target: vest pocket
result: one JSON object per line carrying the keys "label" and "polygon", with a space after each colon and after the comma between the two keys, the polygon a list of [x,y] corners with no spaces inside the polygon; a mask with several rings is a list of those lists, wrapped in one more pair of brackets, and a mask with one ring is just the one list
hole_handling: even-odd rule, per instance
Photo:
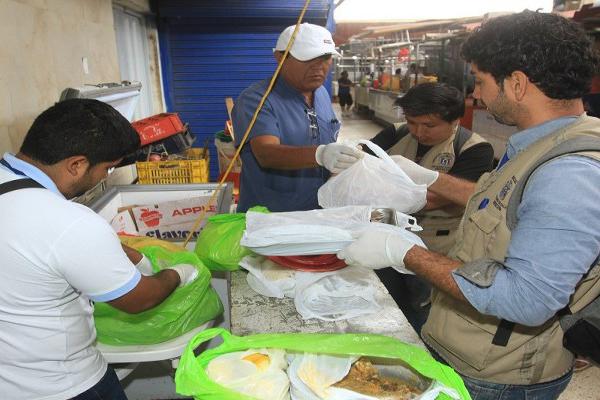
{"label": "vest pocket", "polygon": [[[495,333],[496,325],[492,324],[492,320],[497,323],[496,319],[484,316],[484,320],[490,319],[488,323],[476,322],[461,312],[456,312],[456,307],[463,309],[471,306],[459,306],[456,302],[454,305],[438,311],[435,317],[435,322],[431,324],[428,338],[435,342],[434,348],[449,362],[463,371],[457,359],[478,371],[484,369],[487,365],[488,356],[493,346],[492,340]],[[434,316],[430,315],[430,319]]]}
{"label": "vest pocket", "polygon": [[492,248],[489,245],[494,241],[496,234],[496,229],[502,218],[501,215],[490,211],[487,209],[477,210],[464,221],[463,230],[462,244],[456,253],[457,258],[465,262],[469,262],[475,259],[482,258],[495,258],[498,254],[502,254],[502,260],[506,249]]}
{"label": "vest pocket", "polygon": [[486,209],[482,209],[477,211],[470,216],[469,219],[475,226],[485,233],[489,234],[495,229],[498,224],[500,220],[500,215],[493,214]]}

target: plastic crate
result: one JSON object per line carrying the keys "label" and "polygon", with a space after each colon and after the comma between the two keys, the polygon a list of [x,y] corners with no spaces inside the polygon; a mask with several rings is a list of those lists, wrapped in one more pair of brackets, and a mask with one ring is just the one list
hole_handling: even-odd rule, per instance
{"label": "plastic crate", "polygon": [[139,135],[141,142],[141,146],[143,146],[171,136],[184,131],[185,127],[181,121],[177,113],[162,113],[144,119],[133,122],[132,125]]}
{"label": "plastic crate", "polygon": [[138,181],[139,184],[176,184],[199,183],[204,183],[209,181],[209,155],[207,150],[204,158],[202,158],[203,149],[197,148],[192,148],[187,150],[185,154],[190,159],[186,160],[152,161],[136,162]]}

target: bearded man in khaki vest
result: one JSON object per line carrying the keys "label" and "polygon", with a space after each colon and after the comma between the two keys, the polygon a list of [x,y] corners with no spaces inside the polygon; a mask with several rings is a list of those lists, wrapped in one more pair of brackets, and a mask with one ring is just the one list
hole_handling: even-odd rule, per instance
{"label": "bearded man in khaki vest", "polygon": [[575,23],[556,15],[525,11],[488,20],[463,45],[462,52],[475,78],[474,97],[484,103],[499,122],[516,126],[520,130],[509,139],[505,155],[496,170],[481,177],[476,184],[422,167],[406,159],[402,167],[414,181],[429,185],[429,191],[466,207],[454,246],[447,257],[408,243],[399,236],[381,232],[367,232],[337,255],[349,264],[376,269],[401,264],[434,285],[430,315],[421,332],[423,339],[433,352],[459,372],[474,399],[557,399],[571,378],[574,355],[562,346],[563,333],[556,313],[566,308],[575,313],[600,295],[600,120],[585,115],[581,97],[589,91],[598,62],[589,39]]}

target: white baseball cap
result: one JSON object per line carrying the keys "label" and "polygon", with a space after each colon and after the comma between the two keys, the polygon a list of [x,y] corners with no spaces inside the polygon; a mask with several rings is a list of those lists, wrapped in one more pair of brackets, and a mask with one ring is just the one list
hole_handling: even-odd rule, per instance
{"label": "white baseball cap", "polygon": [[[302,23],[299,27],[293,44],[290,50],[291,55],[299,61],[307,61],[327,54],[336,55],[341,55],[335,50],[335,46],[330,32],[326,28],[316,25],[308,23]],[[285,51],[295,28],[295,24],[288,27],[280,34],[274,51]]]}

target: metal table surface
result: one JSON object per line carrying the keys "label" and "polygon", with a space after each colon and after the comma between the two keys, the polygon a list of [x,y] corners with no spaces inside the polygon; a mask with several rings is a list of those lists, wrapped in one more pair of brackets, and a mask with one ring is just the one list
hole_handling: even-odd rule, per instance
{"label": "metal table surface", "polygon": [[332,322],[315,319],[305,320],[298,314],[295,308],[293,299],[289,298],[280,299],[262,296],[249,287],[246,280],[247,271],[237,271],[230,274],[230,288],[231,332],[236,335],[248,335],[260,333],[365,333],[380,334],[397,338],[405,342],[418,345],[424,347],[423,343],[374,272],[371,271],[373,283],[377,288],[376,298],[382,306],[381,310],[374,314],[352,318],[347,320]]}

